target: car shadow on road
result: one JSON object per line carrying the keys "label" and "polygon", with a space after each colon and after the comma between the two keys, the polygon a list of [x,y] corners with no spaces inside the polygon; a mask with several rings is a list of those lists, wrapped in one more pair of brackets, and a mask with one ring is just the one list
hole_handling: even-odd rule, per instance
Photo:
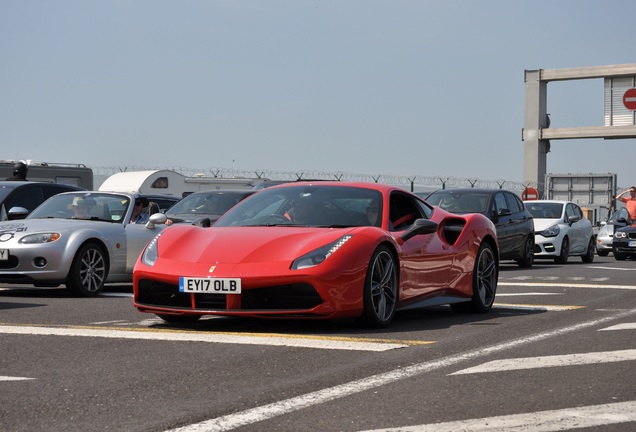
{"label": "car shadow on road", "polygon": [[457,313],[447,306],[431,307],[398,312],[389,327],[377,329],[368,327],[354,319],[340,320],[261,319],[237,317],[202,317],[197,323],[183,324],[175,324],[160,322],[149,326],[155,329],[175,329],[192,331],[266,334],[320,335],[350,337],[354,336],[365,337],[376,337],[381,334],[393,334],[447,329],[456,326],[476,325],[493,327],[505,325],[505,321],[515,317],[545,313],[543,310],[527,310],[515,308],[507,308],[503,305],[494,307],[490,312],[485,314]]}

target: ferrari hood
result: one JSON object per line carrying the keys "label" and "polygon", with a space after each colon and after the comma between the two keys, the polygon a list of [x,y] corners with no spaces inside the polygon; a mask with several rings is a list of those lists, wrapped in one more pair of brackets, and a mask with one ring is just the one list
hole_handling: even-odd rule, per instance
{"label": "ferrari hood", "polygon": [[355,228],[339,229],[284,227],[221,227],[203,228],[191,226],[174,226],[163,233],[158,245],[160,256],[167,259],[183,260],[186,256],[188,262],[251,263],[270,261],[287,261],[295,259],[303,254],[330,243],[355,230]]}

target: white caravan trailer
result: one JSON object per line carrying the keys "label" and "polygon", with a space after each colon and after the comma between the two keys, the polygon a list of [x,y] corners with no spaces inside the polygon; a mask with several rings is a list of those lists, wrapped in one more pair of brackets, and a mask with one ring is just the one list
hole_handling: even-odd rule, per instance
{"label": "white caravan trailer", "polygon": [[188,177],[171,170],[150,170],[146,171],[133,171],[116,173],[107,178],[99,187],[99,191],[116,191],[137,194],[162,194],[183,197],[197,191],[227,189],[244,189],[248,190],[268,179],[260,178],[232,178],[197,176]]}

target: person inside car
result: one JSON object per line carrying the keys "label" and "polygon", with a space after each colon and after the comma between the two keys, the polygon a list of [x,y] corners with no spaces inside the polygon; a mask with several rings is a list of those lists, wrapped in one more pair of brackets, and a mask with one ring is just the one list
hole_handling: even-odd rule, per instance
{"label": "person inside car", "polygon": [[284,217],[293,222],[299,224],[309,224],[311,219],[314,215],[315,208],[315,204],[312,199],[304,198],[298,198],[292,201],[291,206],[288,211],[284,214]]}
{"label": "person inside car", "polygon": [[134,202],[134,207],[130,222],[136,224],[142,224],[148,222],[149,218],[149,213],[145,209],[149,204],[148,199],[141,197],[137,197]]}
{"label": "person inside car", "polygon": [[73,212],[73,218],[82,219],[91,219],[91,212],[92,208],[96,205],[96,201],[92,198],[88,197],[74,197],[72,203],[68,206]]}

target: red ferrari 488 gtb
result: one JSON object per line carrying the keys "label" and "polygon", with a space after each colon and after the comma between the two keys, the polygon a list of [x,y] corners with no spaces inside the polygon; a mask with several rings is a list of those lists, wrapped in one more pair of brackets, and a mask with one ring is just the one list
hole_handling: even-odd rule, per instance
{"label": "red ferrari 488 gtb", "polygon": [[398,310],[448,304],[456,311],[487,312],[493,306],[498,280],[499,253],[495,228],[490,220],[481,214],[452,214],[428,204],[417,196],[398,187],[369,183],[321,182],[295,182],[264,189],[240,202],[210,227],[180,224],[165,229],[148,244],[137,262],[133,273],[134,305],[139,311],[156,314],[167,322],[194,322],[204,315],[307,319],[359,318],[372,327],[388,326]]}

